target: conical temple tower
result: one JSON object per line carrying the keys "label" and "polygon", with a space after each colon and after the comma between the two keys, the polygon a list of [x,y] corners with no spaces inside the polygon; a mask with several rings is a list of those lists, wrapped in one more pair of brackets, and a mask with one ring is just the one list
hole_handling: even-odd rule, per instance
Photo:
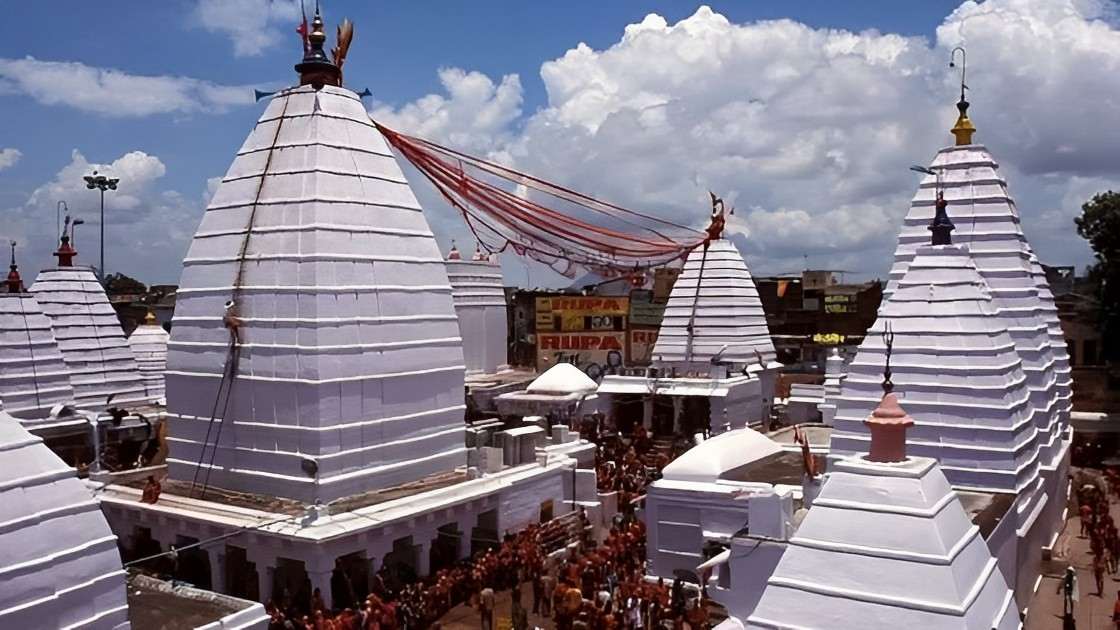
{"label": "conical temple tower", "polygon": [[169,335],[156,321],[155,315],[149,311],[143,325],[137,327],[128,338],[128,343],[135,356],[147,395],[157,400],[165,397],[165,375]]}
{"label": "conical temple tower", "polygon": [[[911,628],[1016,630],[1020,625],[1015,599],[977,525],[972,523],[935,459],[907,456],[905,430],[916,423],[901,408],[896,394],[887,393],[865,420],[873,437],[868,456],[855,455],[837,463],[768,580],[759,602],[745,625],[749,628],[863,628],[869,630]],[[905,386],[899,389],[907,400],[914,398]],[[916,422],[919,427],[925,419],[919,414]],[[907,352],[900,346],[901,361]]]}
{"label": "conical temple tower", "polygon": [[863,422],[879,402],[881,376],[887,363],[886,334],[894,337],[892,364],[894,381],[905,394],[905,404],[920,420],[909,435],[909,450],[916,455],[938,459],[953,486],[1015,493],[1033,484],[1038,474],[1038,439],[1025,375],[1013,341],[994,305],[988,287],[978,273],[966,247],[952,244],[920,247],[890,297],[881,305],[878,318],[852,361],[837,398],[831,449],[836,456],[866,452],[872,436]]}
{"label": "conical temple tower", "polygon": [[0,410],[0,494],[0,519],[5,525],[0,531],[0,575],[4,575],[0,592],[0,628],[89,628],[123,630],[129,628],[126,594],[126,576],[117,547],[117,540],[90,491],[76,476],[75,471],[4,411]]}
{"label": "conical temple tower", "polygon": [[20,419],[26,426],[47,417],[52,407],[58,404],[73,404],[74,396],[69,374],[55,338],[51,322],[43,313],[34,296],[26,292],[16,264],[13,244],[12,258],[5,291],[0,294],[0,401],[8,413]]}
{"label": "conical temple tower", "polygon": [[707,247],[698,247],[688,256],[681,274],[676,280],[669,297],[652,357],[655,364],[707,371],[712,359],[738,366],[753,364],[765,367],[775,360],[776,355],[756,286],[743,257],[730,241],[720,238],[711,241]]}
{"label": "conical temple tower", "polygon": [[57,342],[68,370],[78,406],[91,409],[105,408],[109,397],[113,397],[112,404],[118,406],[149,402],[152,398],[146,394],[135,361],[117,317],[104,289],[90,267],[72,265],[77,253],[71,245],[69,236],[63,233],[57,253],[58,266],[41,271],[30,289],[45,315],[51,320]]}
{"label": "conical temple tower", "polygon": [[322,502],[399,484],[465,465],[463,352],[444,261],[419,205],[389,147],[370,120],[357,94],[340,86],[340,70],[323,52],[322,20],[316,15],[304,62],[297,66],[302,85],[277,93],[242,146],[209,205],[184,262],[168,354],[167,393],[171,476],[231,489]]}
{"label": "conical temple tower", "polygon": [[957,144],[940,150],[929,167],[937,175],[929,175],[922,181],[903,224],[887,290],[888,297],[906,271],[918,248],[929,241],[928,225],[934,215],[937,190],[943,191],[948,213],[955,224],[954,242],[966,245],[978,271],[990,288],[994,306],[1012,338],[1026,374],[1037,429],[1041,434],[1041,464],[1052,472],[1061,467],[1071,400],[1069,359],[1050,291],[1036,258],[1024,235],[1016,206],[1008,191],[1007,182],[1000,176],[997,163],[985,146],[971,142],[975,129],[967,115],[968,104],[963,98],[958,104],[959,116],[953,130]]}

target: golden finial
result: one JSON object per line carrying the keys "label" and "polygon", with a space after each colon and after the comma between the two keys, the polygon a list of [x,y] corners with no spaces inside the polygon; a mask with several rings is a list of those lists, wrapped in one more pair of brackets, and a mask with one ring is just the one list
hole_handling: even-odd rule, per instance
{"label": "golden finial", "polygon": [[145,325],[156,325],[156,316],[152,310],[148,310],[144,320]]}
{"label": "golden finial", "polygon": [[972,139],[975,129],[967,114],[969,104],[965,97],[965,92],[968,88],[965,82],[966,62],[966,54],[964,48],[958,46],[952,50],[951,55],[950,68],[955,67],[956,54],[959,50],[961,57],[961,86],[960,99],[957,105],[959,116],[951,132],[954,136],[956,146],[968,145],[972,144]]}

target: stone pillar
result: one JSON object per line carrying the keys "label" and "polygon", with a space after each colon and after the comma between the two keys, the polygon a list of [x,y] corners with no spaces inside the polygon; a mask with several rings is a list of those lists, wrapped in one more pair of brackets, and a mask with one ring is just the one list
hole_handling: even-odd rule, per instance
{"label": "stone pillar", "polygon": [[680,423],[683,406],[683,399],[679,396],[672,397],[673,411],[673,434],[676,435],[680,433]]}
{"label": "stone pillar", "polygon": [[276,562],[276,556],[271,550],[263,546],[258,542],[246,545],[246,561],[254,565],[257,578],[257,590],[260,602],[265,603],[271,598],[274,589]]}
{"label": "stone pillar", "polygon": [[417,560],[417,574],[421,576],[427,576],[430,572],[430,551],[433,538],[428,538],[427,542],[423,542],[418,545]]}
{"label": "stone pillar", "polygon": [[477,519],[475,514],[469,514],[459,518],[458,525],[461,535],[459,550],[459,559],[464,559],[469,558],[471,550],[473,530],[476,524]]}
{"label": "stone pillar", "polygon": [[643,417],[642,422],[647,433],[652,432],[652,421],[654,404],[652,396],[644,398],[643,403]]}
{"label": "stone pillar", "polygon": [[312,593],[315,589],[319,589],[325,607],[330,610],[332,606],[331,577],[333,569],[333,563],[324,562],[315,563],[309,562],[305,562],[305,566],[308,577],[310,581]]}
{"label": "stone pillar", "polygon": [[209,560],[211,584],[211,590],[218,593],[227,593],[226,576],[226,555],[223,547],[214,547],[206,550]]}

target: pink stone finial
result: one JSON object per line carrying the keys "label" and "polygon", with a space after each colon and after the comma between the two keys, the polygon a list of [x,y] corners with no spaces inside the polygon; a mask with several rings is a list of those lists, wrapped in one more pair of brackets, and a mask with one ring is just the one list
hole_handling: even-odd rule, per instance
{"label": "pink stone finial", "polygon": [[914,425],[914,421],[900,405],[895,393],[886,393],[878,406],[864,423],[870,428],[871,436],[870,454],[866,457],[869,461],[883,463],[901,462],[906,460],[906,430]]}
{"label": "pink stone finial", "polygon": [[447,256],[447,260],[461,260],[461,254],[456,245],[453,239],[451,248],[449,251]]}

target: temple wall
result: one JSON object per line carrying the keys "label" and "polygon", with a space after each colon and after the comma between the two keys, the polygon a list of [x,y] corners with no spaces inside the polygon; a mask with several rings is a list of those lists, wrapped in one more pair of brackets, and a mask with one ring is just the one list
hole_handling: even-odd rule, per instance
{"label": "temple wall", "polygon": [[713,435],[723,432],[723,427],[727,426],[728,430],[740,429],[761,422],[764,408],[760,382],[757,378],[747,381],[730,385],[727,396],[722,398],[712,398],[711,425]]}
{"label": "temple wall", "polygon": [[[460,533],[459,558],[470,555],[472,535],[477,533],[488,541],[540,521],[541,503],[552,501],[554,517],[567,513],[571,506],[564,501],[562,478],[571,469],[551,464],[548,468],[526,466],[368,508],[357,519],[344,512],[327,516],[323,522],[303,523],[303,527],[288,527],[285,534],[260,530],[241,534],[205,548],[212,568],[212,591],[230,593],[223,571],[228,546],[246,549],[248,562],[255,563],[261,601],[269,599],[275,568],[286,560],[302,562],[313,587],[320,587],[327,598],[331,573],[336,558],[359,556],[369,563],[371,573],[381,568],[403,544],[412,550],[411,562],[420,576],[429,574],[432,546],[441,536],[440,527],[452,526]],[[203,503],[165,494],[156,505],[138,503],[139,490],[118,488],[111,496],[105,496],[100,506],[123,547],[133,547],[138,528],[148,528],[162,550],[185,543],[184,539],[202,540],[234,533],[241,525],[227,517],[240,514],[257,518],[263,513],[225,505],[202,511]],[[307,528],[324,528],[318,532],[308,532]],[[225,510],[220,518],[213,509]],[[295,516],[292,522],[301,523],[301,517]]]}
{"label": "temple wall", "polygon": [[672,579],[676,571],[695,572],[696,567],[704,561],[702,553],[706,541],[705,532],[718,534],[726,542],[736,532],[746,526],[748,519],[748,502],[733,500],[730,495],[735,486],[717,487],[713,483],[711,489],[691,488],[685,491],[678,491],[661,488],[656,483],[648,488],[643,517],[647,526],[647,571],[648,575]]}
{"label": "temple wall", "polygon": [[[498,518],[499,534],[519,531],[531,524],[539,523],[543,503],[551,502],[554,517],[570,512],[573,504],[565,500],[564,477],[571,477],[571,469],[558,468],[504,489],[499,495],[500,507]],[[590,492],[583,501],[595,501],[595,491],[593,483]]]}
{"label": "temple wall", "polygon": [[715,581],[718,586],[709,585],[709,595],[726,608],[731,618],[746,619],[753,613],[766,587],[767,581],[774,571],[786,549],[787,543],[783,541],[758,541],[742,538],[733,539],[731,550],[731,558],[729,563],[718,567]]}

